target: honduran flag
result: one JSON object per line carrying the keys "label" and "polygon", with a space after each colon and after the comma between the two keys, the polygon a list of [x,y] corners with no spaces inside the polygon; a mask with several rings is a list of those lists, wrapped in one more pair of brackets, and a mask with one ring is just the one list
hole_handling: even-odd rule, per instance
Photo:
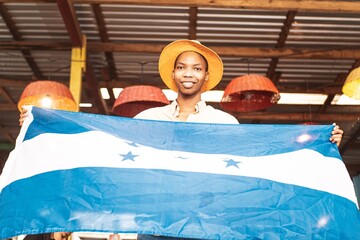
{"label": "honduran flag", "polygon": [[0,179],[0,237],[5,238],[17,235],[64,231],[71,232],[84,231],[152,234],[165,236],[214,239],[360,239],[360,217],[353,185],[335,144],[329,141],[333,126],[217,124],[183,123],[145,120],[43,109],[33,107],[19,134],[15,148],[9,156]]}

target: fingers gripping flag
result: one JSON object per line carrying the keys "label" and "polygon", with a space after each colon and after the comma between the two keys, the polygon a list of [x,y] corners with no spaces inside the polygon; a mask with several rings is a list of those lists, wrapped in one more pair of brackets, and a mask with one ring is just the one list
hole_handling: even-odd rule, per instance
{"label": "fingers gripping flag", "polygon": [[220,239],[360,239],[360,217],[353,185],[335,144],[329,142],[332,126],[203,124],[154,121],[41,109],[34,107],[19,134],[15,148],[9,156],[0,179],[0,237],[5,238],[17,235],[64,231],[68,232],[91,231],[154,234],[165,236]]}

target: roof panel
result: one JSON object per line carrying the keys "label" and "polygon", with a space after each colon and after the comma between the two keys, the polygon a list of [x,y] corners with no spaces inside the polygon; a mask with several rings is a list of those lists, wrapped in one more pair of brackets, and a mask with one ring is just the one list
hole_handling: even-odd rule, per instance
{"label": "roof panel", "polygon": [[0,76],[3,76],[10,75],[15,78],[21,78],[25,77],[30,78],[33,74],[26,61],[20,51],[7,50],[5,51],[0,51]]}
{"label": "roof panel", "polygon": [[349,46],[360,47],[360,32],[355,30],[359,28],[360,16],[355,14],[346,14],[346,15],[331,13],[309,13],[299,12],[296,16],[292,26],[290,32],[286,45],[290,47],[301,46],[307,47],[308,46],[325,48],[323,47],[334,45],[343,46]]}
{"label": "roof panel", "polygon": [[64,23],[60,14],[57,8],[56,4],[46,3],[25,3],[23,4],[6,4],[9,14],[11,15],[17,29],[22,39],[28,40],[54,39],[58,40],[62,39],[67,40],[69,39],[66,28],[64,27]]}

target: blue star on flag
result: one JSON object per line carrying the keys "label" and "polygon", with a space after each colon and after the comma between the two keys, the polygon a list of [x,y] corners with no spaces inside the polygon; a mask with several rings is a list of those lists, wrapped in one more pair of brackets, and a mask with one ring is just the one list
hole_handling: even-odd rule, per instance
{"label": "blue star on flag", "polygon": [[133,155],[130,150],[128,153],[124,155],[125,154],[121,154],[119,155],[123,156],[122,162],[123,161],[128,160],[135,161],[134,158],[140,155]]}
{"label": "blue star on flag", "polygon": [[232,159],[227,159],[229,160],[224,160],[224,162],[227,162],[226,168],[229,167],[233,166],[237,168],[239,168],[238,165],[238,164],[242,162],[238,161],[236,161]]}

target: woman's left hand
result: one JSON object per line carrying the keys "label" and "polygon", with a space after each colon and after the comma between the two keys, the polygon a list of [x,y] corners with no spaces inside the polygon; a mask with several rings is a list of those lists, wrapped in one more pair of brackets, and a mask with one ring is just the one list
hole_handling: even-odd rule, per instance
{"label": "woman's left hand", "polygon": [[332,143],[336,143],[336,144],[339,148],[342,139],[343,133],[344,133],[336,123],[333,123],[334,127],[332,133],[332,137],[331,135],[330,140]]}

